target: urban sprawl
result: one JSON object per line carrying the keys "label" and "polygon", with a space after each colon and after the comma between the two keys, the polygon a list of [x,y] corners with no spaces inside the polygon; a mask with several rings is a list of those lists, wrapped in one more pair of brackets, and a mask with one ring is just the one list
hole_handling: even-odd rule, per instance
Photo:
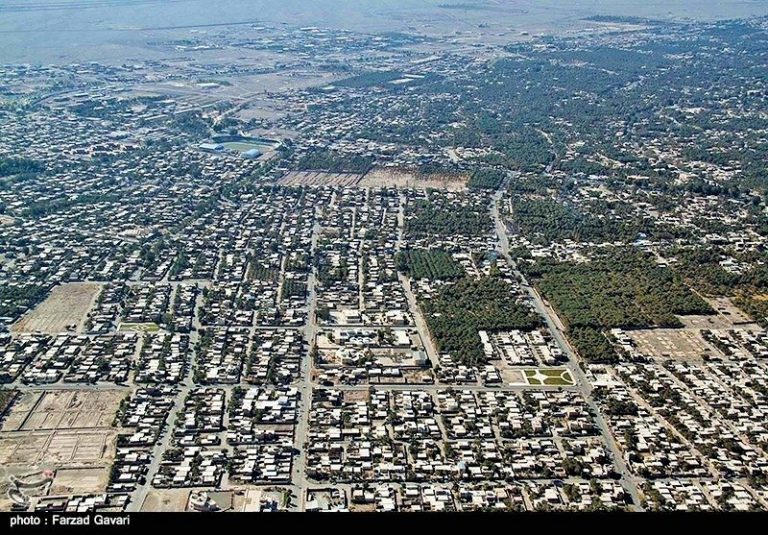
{"label": "urban sprawl", "polygon": [[768,187],[764,168],[768,149],[768,20],[692,24],[596,16],[583,35],[555,38],[529,36],[518,43],[474,45],[455,39],[275,26],[217,28],[151,43],[159,58],[103,64],[0,65],[0,492],[0,509],[19,511],[192,511],[755,510],[768,508]]}

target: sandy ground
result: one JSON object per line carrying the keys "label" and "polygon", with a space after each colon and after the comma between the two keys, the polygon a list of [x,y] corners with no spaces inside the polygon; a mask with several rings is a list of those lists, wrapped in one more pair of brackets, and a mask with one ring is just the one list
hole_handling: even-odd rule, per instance
{"label": "sandy ground", "polygon": [[361,187],[390,187],[423,189],[432,188],[453,191],[465,189],[468,176],[462,175],[419,175],[409,171],[393,169],[377,168],[368,173],[356,184]]}
{"label": "sandy ground", "polygon": [[353,173],[334,173],[294,171],[288,173],[279,179],[278,183],[282,185],[291,186],[355,186],[360,180],[362,175]]}
{"label": "sandy ground", "polygon": [[145,499],[141,507],[141,512],[180,512],[185,511],[190,493],[190,489],[151,489],[147,494]]}
{"label": "sandy ground", "polygon": [[103,468],[70,468],[57,470],[49,495],[60,495],[78,493],[96,493],[103,492],[108,484],[109,472]]}
{"label": "sandy ground", "polygon": [[3,422],[2,431],[36,431],[41,430],[110,428],[120,402],[126,393],[116,390],[106,391],[69,391],[27,392],[16,402]]}
{"label": "sandy ground", "polygon": [[724,297],[708,299],[706,300],[718,314],[718,316],[728,322],[732,325],[739,324],[751,323],[752,320],[732,302],[730,298]]}
{"label": "sandy ground", "polygon": [[117,431],[108,430],[98,431],[90,430],[79,431],[59,431],[27,433],[23,432],[5,433],[0,434],[0,464],[7,468],[16,467],[22,472],[29,472],[42,468],[56,469],[68,466],[99,469],[108,467],[115,455]]}
{"label": "sandy ground", "polygon": [[[74,495],[105,492],[109,481],[110,468],[116,452],[117,430],[81,430],[77,431],[6,432],[0,433],[0,491],[4,495],[10,484],[10,476],[15,475],[20,477],[33,475],[32,482],[37,480],[34,475],[46,470],[53,470],[55,475],[49,489],[47,485],[27,488],[22,491],[29,497],[37,496]],[[11,500],[0,499],[0,511],[9,511],[12,505]]]}
{"label": "sandy ground", "polygon": [[82,332],[87,314],[99,293],[101,285],[93,283],[67,283],[54,288],[49,296],[34,309],[23,317],[11,328],[12,332],[28,332],[59,333],[67,331],[67,326],[73,324],[77,325],[77,333]]}
{"label": "sandy ground", "polygon": [[697,329],[729,329],[733,327],[733,323],[719,315],[692,315],[690,316],[679,316],[680,320],[686,328]]}
{"label": "sandy ground", "polygon": [[635,343],[639,352],[650,357],[660,359],[672,359],[694,361],[702,360],[704,354],[713,355],[721,354],[716,348],[704,340],[698,330],[694,329],[646,329],[627,332]]}
{"label": "sandy ground", "polygon": [[[46,495],[71,495],[104,492],[108,484],[110,468],[116,453],[118,429],[111,427],[118,406],[125,393],[117,390],[103,391],[80,391],[25,392],[17,401],[4,421],[0,437],[0,489],[9,482],[8,477],[12,474],[21,476],[49,469],[55,471],[55,477]],[[29,496],[38,496],[47,491],[44,487],[36,487],[24,492]],[[12,503],[0,500],[0,510],[7,510]]]}

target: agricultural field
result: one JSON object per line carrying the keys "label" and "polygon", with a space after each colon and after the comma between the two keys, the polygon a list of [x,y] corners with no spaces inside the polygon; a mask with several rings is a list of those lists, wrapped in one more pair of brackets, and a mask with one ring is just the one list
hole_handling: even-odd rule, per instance
{"label": "agricultural field", "polygon": [[[57,333],[71,331],[82,332],[86,314],[90,310],[102,286],[94,283],[66,283],[54,288],[46,299],[12,326],[12,331],[20,333],[27,332]],[[72,325],[75,329],[69,329]]]}
{"label": "agricultural field", "polygon": [[540,266],[537,285],[568,327],[614,328],[681,327],[680,315],[708,315],[714,312],[704,300],[695,294],[669,269],[655,265],[651,259],[643,255],[617,254],[583,264],[567,263]]}
{"label": "agricultural field", "polygon": [[608,329],[617,328],[625,329],[678,328],[685,326],[681,318],[687,316],[711,317],[716,317],[715,310],[701,297],[692,291],[677,273],[656,263],[651,255],[621,250],[597,257],[588,262],[542,262],[527,266],[528,275],[534,279],[537,288],[552,307],[566,328],[571,342],[583,359],[595,363],[615,362],[618,357],[605,334]]}
{"label": "agricultural field", "polygon": [[458,197],[468,202],[456,202],[449,193],[443,196],[432,195],[425,199],[419,199],[409,204],[406,215],[406,222],[405,229],[407,238],[414,239],[450,235],[461,236],[471,238],[480,238],[486,236],[493,224],[487,211],[487,199],[480,195]]}
{"label": "agricultural field", "polygon": [[461,265],[456,262],[449,253],[441,250],[431,250],[415,249],[405,251],[398,254],[397,261],[399,270],[406,273],[414,279],[420,279],[425,278],[433,280],[443,280],[458,279],[465,275]]}
{"label": "agricultural field", "polygon": [[506,176],[505,172],[497,169],[489,168],[479,168],[472,173],[467,184],[468,188],[478,189],[495,190],[499,188],[503,182]]}
{"label": "agricultural field", "polygon": [[490,277],[479,279],[463,279],[455,283],[442,287],[435,297],[421,303],[429,329],[433,336],[439,351],[450,353],[468,363],[484,362],[485,358],[480,337],[477,331],[484,330],[493,331],[519,329],[528,330],[538,327],[541,320],[524,305],[513,301],[514,293],[509,283]]}

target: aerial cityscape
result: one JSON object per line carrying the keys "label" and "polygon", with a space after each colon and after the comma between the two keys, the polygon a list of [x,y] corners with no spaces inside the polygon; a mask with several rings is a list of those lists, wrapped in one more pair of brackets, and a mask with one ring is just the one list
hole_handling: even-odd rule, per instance
{"label": "aerial cityscape", "polygon": [[304,11],[297,2],[225,0],[216,14],[197,0],[8,1],[0,3],[0,474],[0,512],[178,512],[761,511],[768,505],[768,2],[624,2],[492,1],[372,1],[326,0]]}

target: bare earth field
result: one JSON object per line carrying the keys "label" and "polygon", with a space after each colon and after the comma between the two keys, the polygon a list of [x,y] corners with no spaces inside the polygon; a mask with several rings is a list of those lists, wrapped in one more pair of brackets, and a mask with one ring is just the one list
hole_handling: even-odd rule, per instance
{"label": "bare earth field", "polygon": [[69,283],[55,287],[47,298],[34,309],[19,320],[12,328],[12,332],[32,332],[55,333],[66,332],[68,325],[73,324],[77,325],[77,331],[81,333],[85,320],[85,316],[90,309],[100,290],[101,285],[93,283]]}
{"label": "bare earth field", "polygon": [[[31,486],[17,489],[27,496],[32,497],[74,495],[105,492],[109,481],[110,467],[116,450],[116,431],[91,432],[87,431],[71,432],[56,431],[45,433],[26,433],[0,434],[0,511],[10,511],[14,501],[7,499],[7,493],[12,484],[11,476],[15,476],[31,482],[39,482]],[[55,473],[53,481],[41,478],[40,473],[50,469]]]}
{"label": "bare earth field", "polygon": [[378,168],[372,170],[359,181],[357,185],[360,187],[391,187],[421,189],[433,188],[452,191],[456,191],[464,189],[469,177],[464,175],[420,175],[413,172],[396,169]]}
{"label": "bare earth field", "polygon": [[106,469],[114,456],[117,432],[110,430],[96,431],[68,431],[0,433],[0,464],[9,469],[15,466],[22,472],[29,472],[41,467],[56,469],[68,465],[82,466]]}
{"label": "bare earth field", "polygon": [[57,471],[49,493],[51,495],[70,495],[75,492],[80,493],[97,493],[104,492],[108,484],[108,478],[109,474],[107,470],[103,468],[66,468]]}
{"label": "bare earth field", "polygon": [[720,315],[693,315],[689,316],[679,316],[680,320],[686,328],[697,329],[728,329],[733,327],[733,323],[726,318]]}
{"label": "bare earth field", "polygon": [[717,311],[718,315],[731,323],[731,325],[740,324],[751,323],[752,321],[747,315],[734,305],[730,298],[724,297],[720,298],[715,298],[707,300],[710,305]]}
{"label": "bare earth field", "polygon": [[508,362],[505,359],[501,358],[492,360],[491,362],[494,366],[501,376],[503,384],[508,385],[527,385],[529,384],[524,372],[524,368],[517,366],[510,366]]}
{"label": "bare earth field", "polygon": [[718,355],[720,351],[703,339],[699,331],[695,329],[648,329],[628,332],[628,334],[636,344],[639,351],[643,354],[656,359],[670,359],[696,361],[702,360],[704,355]]}
{"label": "bare earth field", "polygon": [[278,184],[290,186],[355,186],[360,180],[363,175],[352,173],[334,173],[294,171],[286,174],[278,180]]}
{"label": "bare earth field", "polygon": [[[137,88],[151,93],[170,94],[180,96],[198,97],[204,101],[215,102],[222,99],[232,99],[237,101],[249,95],[261,94],[267,92],[281,92],[327,84],[339,78],[323,73],[303,73],[287,75],[282,73],[271,73],[269,74],[226,78],[227,85],[220,85],[216,87],[201,87],[196,81],[186,82],[163,82],[155,84],[143,84]],[[227,56],[211,60],[218,63],[225,64],[232,59],[231,53]]]}
{"label": "bare earth field", "polygon": [[11,409],[2,426],[2,432],[19,431],[61,430],[80,429],[110,428],[120,402],[126,393],[118,390],[94,391],[69,391],[26,392]]}
{"label": "bare earth field", "polygon": [[180,512],[185,511],[189,499],[190,489],[151,489],[147,494],[141,508],[141,512]]}
{"label": "bare earth field", "polygon": [[[0,492],[10,484],[10,474],[22,477],[48,469],[56,472],[50,488],[39,486],[23,490],[27,496],[84,494],[105,491],[108,484],[110,467],[116,451],[118,430],[110,427],[124,392],[118,390],[98,391],[80,391],[44,391],[25,392],[11,408],[0,431]],[[0,500],[0,510],[7,510],[11,505],[10,500]]]}

